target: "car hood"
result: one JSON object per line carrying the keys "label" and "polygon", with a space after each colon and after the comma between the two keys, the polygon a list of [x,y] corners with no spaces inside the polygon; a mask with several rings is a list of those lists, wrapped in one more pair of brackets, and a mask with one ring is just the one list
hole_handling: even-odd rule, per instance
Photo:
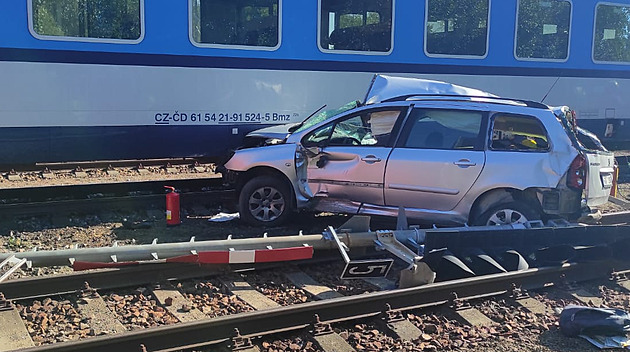
{"label": "car hood", "polygon": [[477,89],[460,86],[444,82],[417,78],[403,77],[396,77],[377,74],[374,77],[365,97],[364,104],[373,104],[399,97],[435,95],[455,95],[479,97],[497,97],[497,96]]}
{"label": "car hood", "polygon": [[290,123],[288,124],[275,125],[268,127],[255,130],[248,133],[246,137],[254,138],[275,139],[284,140],[287,136],[291,127],[295,125],[295,123]]}
{"label": "car hood", "polygon": [[[452,84],[444,82],[417,78],[403,77],[398,77],[376,74],[372,80],[363,104],[374,104],[399,97],[436,95],[457,96],[486,97],[497,97],[496,95],[476,89]],[[274,139],[283,140],[290,134],[289,129],[297,124],[292,123],[288,124],[276,125],[256,130],[247,134],[247,137],[254,138]]]}

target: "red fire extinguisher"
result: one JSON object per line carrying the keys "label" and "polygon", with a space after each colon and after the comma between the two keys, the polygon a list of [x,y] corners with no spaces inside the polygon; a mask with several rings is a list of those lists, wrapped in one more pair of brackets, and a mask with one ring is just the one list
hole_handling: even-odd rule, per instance
{"label": "red fire extinguisher", "polygon": [[173,226],[181,224],[180,217],[180,204],[179,195],[176,191],[174,187],[168,186],[163,186],[167,189],[170,189],[166,196],[166,220],[167,226]]}

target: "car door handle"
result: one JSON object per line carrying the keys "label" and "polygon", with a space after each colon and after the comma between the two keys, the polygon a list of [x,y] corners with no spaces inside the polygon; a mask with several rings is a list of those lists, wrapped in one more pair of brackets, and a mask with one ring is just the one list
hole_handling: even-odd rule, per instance
{"label": "car door handle", "polygon": [[476,163],[469,161],[471,160],[466,159],[462,159],[455,162],[453,162],[453,164],[461,167],[465,167],[476,166]]}
{"label": "car door handle", "polygon": [[369,156],[362,157],[361,160],[367,163],[373,163],[380,162],[381,160],[381,158],[379,158],[373,155],[367,155]]}

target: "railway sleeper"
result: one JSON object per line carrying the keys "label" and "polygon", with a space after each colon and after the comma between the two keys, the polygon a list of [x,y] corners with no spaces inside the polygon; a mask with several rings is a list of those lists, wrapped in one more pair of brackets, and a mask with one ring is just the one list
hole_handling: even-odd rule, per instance
{"label": "railway sleeper", "polygon": [[530,296],[527,290],[524,289],[513,284],[512,287],[512,292],[510,296],[510,300],[515,304],[526,309],[527,310],[532,313],[539,314],[548,314],[553,313],[551,309],[541,302],[531,297]]}
{"label": "railway sleeper", "polygon": [[324,352],[354,352],[355,350],[345,339],[333,330],[330,323],[321,322],[319,315],[314,315],[315,323],[313,324],[312,335],[313,340],[321,347]]}
{"label": "railway sleeper", "polygon": [[180,291],[168,284],[161,284],[159,285],[155,285],[151,291],[153,295],[161,305],[181,322],[188,322],[206,318],[205,314],[197,309],[192,307],[192,302],[182,295]]}
{"label": "railway sleeper", "polygon": [[241,277],[240,275],[235,273],[223,276],[220,279],[226,289],[237,296],[239,298],[252,307],[257,310],[261,310],[275,308],[279,307],[280,305],[266,296],[259,292]]}
{"label": "railway sleeper", "polygon": [[10,351],[23,348],[33,347],[34,343],[18,311],[12,308],[13,309],[4,309],[0,310],[0,331],[3,331],[0,335],[0,351]]}
{"label": "railway sleeper", "polygon": [[405,317],[402,311],[392,309],[391,305],[387,304],[380,320],[381,324],[387,331],[391,335],[395,338],[405,341],[413,341],[419,339],[423,332],[421,330]]}
{"label": "railway sleeper", "polygon": [[626,291],[630,292],[630,279],[628,276],[628,272],[613,272],[611,275],[610,280],[614,282],[619,286],[626,290]]}
{"label": "railway sleeper", "polygon": [[480,311],[471,305],[469,299],[463,299],[459,298],[456,292],[451,292],[451,298],[449,301],[447,311],[444,313],[453,317],[454,319],[471,326],[487,326],[493,324],[492,320],[486,316]]}

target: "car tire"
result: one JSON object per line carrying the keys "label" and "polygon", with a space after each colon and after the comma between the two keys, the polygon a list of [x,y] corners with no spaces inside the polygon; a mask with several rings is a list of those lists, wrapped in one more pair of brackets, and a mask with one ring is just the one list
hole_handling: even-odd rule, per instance
{"label": "car tire", "polygon": [[260,176],[252,179],[245,184],[240,193],[239,198],[239,208],[240,218],[244,221],[250,224],[260,226],[278,226],[285,222],[291,211],[291,193],[288,186],[283,182],[274,177],[268,176]]}
{"label": "car tire", "polygon": [[498,204],[492,207],[478,217],[473,221],[473,225],[480,226],[488,226],[509,224],[522,223],[529,221],[540,220],[542,214],[533,207],[526,203],[513,201]]}

